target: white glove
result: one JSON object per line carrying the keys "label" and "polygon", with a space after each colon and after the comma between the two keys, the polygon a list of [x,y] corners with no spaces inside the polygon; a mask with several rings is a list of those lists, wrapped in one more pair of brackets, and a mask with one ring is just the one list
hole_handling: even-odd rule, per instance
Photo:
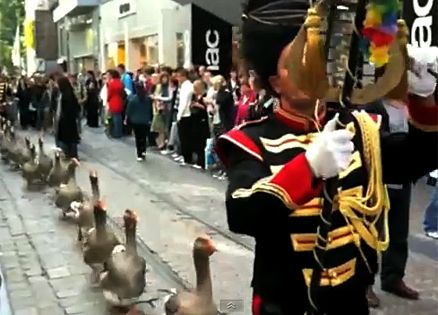
{"label": "white glove", "polygon": [[408,89],[409,93],[423,97],[428,97],[434,93],[437,85],[437,79],[428,72],[428,68],[438,74],[438,47],[415,47],[408,44],[407,47],[409,56],[411,59],[411,68],[408,72],[408,82],[409,86]]}
{"label": "white glove", "polygon": [[336,114],[334,118],[327,123],[323,131],[309,147],[305,154],[306,157],[314,174],[317,178],[323,178],[325,179],[335,177],[349,166],[352,160],[352,154],[354,150],[354,145],[352,141],[354,134],[346,129],[342,129],[336,130],[339,114]]}

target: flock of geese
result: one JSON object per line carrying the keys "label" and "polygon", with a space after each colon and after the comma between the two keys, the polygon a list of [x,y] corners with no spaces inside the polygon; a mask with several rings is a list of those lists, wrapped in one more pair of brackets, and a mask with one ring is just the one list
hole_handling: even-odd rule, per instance
{"label": "flock of geese", "polygon": [[[56,206],[62,210],[62,217],[70,216],[77,225],[78,234],[77,239],[83,251],[83,260],[91,269],[91,285],[101,287],[105,299],[112,309],[127,315],[144,314],[137,310],[136,305],[147,302],[151,304],[152,300],[141,302],[140,297],[146,288],[146,260],[138,254],[136,246],[136,228],[138,221],[138,217],[135,211],[126,210],[123,217],[124,221],[125,241],[120,240],[107,224],[107,206],[101,198],[97,171],[91,171],[89,177],[91,188],[91,196],[85,192],[77,185],[75,171],[80,164],[77,159],[66,159],[62,152],[56,151],[53,160],[45,153],[43,139],[38,139],[38,153],[36,146],[32,144],[29,138],[22,138],[16,134],[11,122],[1,116],[0,121],[0,149],[1,159],[10,166],[12,170],[20,171],[29,188],[33,185],[48,185],[56,190],[54,197]],[[217,250],[209,236],[200,236],[195,241],[193,247],[193,257],[196,274],[196,286],[193,290],[177,292],[173,290],[169,290],[156,314],[175,315],[217,315],[217,309],[213,299],[209,257]]]}

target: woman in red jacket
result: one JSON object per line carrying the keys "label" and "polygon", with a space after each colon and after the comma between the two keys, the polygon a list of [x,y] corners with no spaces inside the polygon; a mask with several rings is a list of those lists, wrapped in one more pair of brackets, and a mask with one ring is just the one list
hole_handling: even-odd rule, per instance
{"label": "woman in red jacket", "polygon": [[123,134],[122,115],[124,107],[125,93],[123,84],[120,78],[120,74],[115,70],[109,70],[108,73],[109,80],[108,85],[108,104],[109,112],[111,116],[111,122],[112,126],[111,129],[111,133],[114,138],[120,138]]}
{"label": "woman in red jacket", "polygon": [[235,125],[237,126],[243,123],[248,120],[250,105],[256,101],[256,95],[255,91],[251,88],[248,82],[242,82],[241,85],[241,94],[238,106],[238,111],[236,116]]}

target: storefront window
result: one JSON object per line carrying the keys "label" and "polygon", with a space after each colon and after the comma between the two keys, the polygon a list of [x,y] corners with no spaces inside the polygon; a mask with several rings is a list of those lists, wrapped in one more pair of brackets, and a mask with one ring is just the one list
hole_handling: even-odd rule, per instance
{"label": "storefront window", "polygon": [[178,33],[176,34],[177,38],[177,66],[179,67],[183,67],[185,59],[185,53],[184,34],[182,33]]}
{"label": "storefront window", "polygon": [[147,59],[148,64],[152,65],[154,64],[158,64],[159,60],[158,47],[158,35],[151,35],[153,36],[148,36],[145,41],[146,45]]}

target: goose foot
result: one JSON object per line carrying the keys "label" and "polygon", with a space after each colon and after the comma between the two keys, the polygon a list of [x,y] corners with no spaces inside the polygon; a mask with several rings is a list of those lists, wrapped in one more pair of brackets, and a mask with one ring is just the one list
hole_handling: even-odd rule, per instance
{"label": "goose foot", "polygon": [[91,273],[90,277],[90,281],[91,287],[96,288],[100,286],[100,276],[98,271],[94,270]]}
{"label": "goose foot", "polygon": [[82,230],[80,226],[78,226],[78,233],[77,238],[78,242],[82,242],[83,241],[83,237]]}

